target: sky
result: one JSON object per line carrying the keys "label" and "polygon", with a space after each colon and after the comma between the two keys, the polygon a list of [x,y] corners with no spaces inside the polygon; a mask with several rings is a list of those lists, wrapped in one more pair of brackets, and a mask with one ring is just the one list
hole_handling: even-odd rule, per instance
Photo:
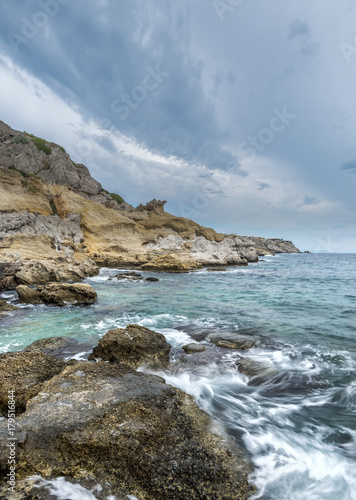
{"label": "sky", "polygon": [[290,239],[302,250],[317,252],[356,252],[356,3],[351,0],[199,0],[11,0],[0,2],[0,119],[17,130],[24,130],[62,145],[76,162],[84,163],[108,191],[118,193],[130,204],[145,203],[155,198],[167,201],[166,210],[175,215],[191,218],[220,232]]}

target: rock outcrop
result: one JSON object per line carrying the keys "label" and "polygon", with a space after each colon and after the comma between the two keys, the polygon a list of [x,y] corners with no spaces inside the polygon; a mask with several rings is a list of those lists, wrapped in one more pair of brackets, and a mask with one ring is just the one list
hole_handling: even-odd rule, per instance
{"label": "rock outcrop", "polygon": [[[226,499],[247,499],[254,491],[247,479],[252,469],[245,454],[230,440],[212,432],[211,418],[198,408],[192,397],[169,385],[161,377],[139,373],[126,363],[110,362],[72,362],[67,364],[42,352],[31,352],[10,353],[0,356],[2,390],[1,397],[6,412],[8,388],[15,390],[18,407],[23,414],[17,416],[13,440],[16,444],[16,481],[35,475],[48,479],[64,476],[69,480],[83,484],[104,484],[106,497],[113,494],[120,500],[130,495],[147,500]],[[0,421],[0,495],[4,500],[13,498],[7,486],[8,436],[7,419]],[[165,341],[151,331],[132,325],[122,334],[133,343],[144,335],[146,351],[157,352],[157,339],[161,350]],[[45,496],[35,497],[33,488],[24,484],[18,491],[19,498],[46,498]],[[142,360],[143,352],[141,348],[136,351],[136,364]],[[128,343],[125,350],[125,359],[133,360]],[[107,340],[111,337],[123,337],[115,333],[107,333]]]}
{"label": "rock outcrop", "polygon": [[88,358],[93,359],[99,358],[111,362],[119,362],[127,364],[135,369],[140,365],[144,365],[149,368],[158,369],[168,367],[169,361],[169,354],[171,347],[166,341],[163,335],[138,325],[129,325],[124,329],[116,329],[108,331],[100,340],[97,346],[93,349],[93,353]]}
{"label": "rock outcrop", "polygon": [[20,302],[30,304],[41,304],[61,306],[70,305],[90,305],[96,302],[97,298],[97,295],[94,289],[89,284],[77,283],[73,284],[69,283],[49,283],[46,285],[34,288],[24,285],[19,285],[16,290]]}
{"label": "rock outcrop", "polygon": [[207,266],[246,265],[250,262],[256,262],[260,254],[299,251],[291,242],[281,240],[218,234],[212,229],[203,227],[188,219],[171,215],[164,211],[165,201],[154,200],[136,208],[122,202],[117,195],[113,197],[102,189],[101,185],[93,179],[85,166],[75,164],[61,147],[25,133],[17,132],[0,121],[0,262],[21,262],[32,259],[60,261],[68,257],[75,263],[90,257],[98,266],[138,268],[146,270],[157,270],[169,272],[185,272]]}
{"label": "rock outcrop", "polygon": [[98,274],[99,270],[98,266],[90,259],[86,259],[79,261],[75,261],[64,257],[61,261],[49,260],[37,260],[33,259],[17,262],[0,262],[0,290],[5,289],[13,289],[20,285],[26,285],[33,286],[53,282],[76,281],[81,280],[88,276],[94,276]]}

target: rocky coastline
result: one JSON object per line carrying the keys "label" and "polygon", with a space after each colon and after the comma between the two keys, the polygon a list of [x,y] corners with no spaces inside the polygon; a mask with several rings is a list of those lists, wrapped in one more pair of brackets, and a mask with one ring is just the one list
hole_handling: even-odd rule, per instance
{"label": "rocky coastline", "polygon": [[[190,396],[166,383],[163,378],[137,369],[164,370],[170,367],[170,346],[161,334],[136,325],[130,325],[125,329],[109,330],[94,348],[87,361],[65,360],[64,351],[73,349],[68,338],[47,339],[33,343],[22,351],[0,354],[0,412],[7,418],[7,390],[16,390],[18,415],[16,433],[19,476],[22,480],[15,496],[7,492],[6,481],[6,418],[0,420],[0,434],[3,445],[0,454],[0,497],[6,499],[51,499],[49,492],[26,478],[37,474],[48,479],[63,476],[84,486],[102,485],[101,499],[113,494],[119,500],[131,495],[140,499],[247,499],[254,491],[247,478],[252,469],[248,456],[220,431],[216,431],[210,417],[198,408]],[[245,266],[267,254],[300,252],[291,241],[221,234],[187,219],[164,212],[165,201],[155,200],[135,208],[123,201],[120,196],[108,193],[91,175],[84,165],[75,164],[63,148],[23,132],[18,132],[0,121],[0,292],[16,290],[20,303],[61,306],[93,304],[98,298],[91,285],[80,283],[87,277],[96,276],[102,267],[136,270],[132,273],[120,273],[112,279],[138,281],[158,281],[158,278],[144,278],[135,271],[186,272],[207,268],[212,271],[224,271],[229,266]],[[208,339],[214,349],[250,349],[258,339],[214,336]],[[182,355],[192,358],[204,354],[205,345],[189,344],[183,348]],[[0,317],[16,312],[16,307],[0,299]],[[264,372],[246,361],[241,367],[247,375]]]}

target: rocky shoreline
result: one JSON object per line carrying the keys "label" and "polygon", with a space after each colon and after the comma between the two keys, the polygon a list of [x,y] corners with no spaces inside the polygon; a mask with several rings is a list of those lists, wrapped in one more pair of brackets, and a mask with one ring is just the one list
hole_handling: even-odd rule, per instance
{"label": "rocky shoreline", "polygon": [[[132,495],[140,499],[247,499],[254,491],[247,478],[252,469],[248,456],[221,431],[217,433],[209,416],[199,409],[190,396],[166,383],[163,378],[136,369],[167,370],[170,365],[170,346],[162,335],[137,325],[130,325],[125,329],[111,330],[100,340],[87,361],[64,360],[75,347],[67,337],[36,341],[22,351],[0,354],[0,410],[6,418],[8,390],[15,390],[17,418],[16,435],[19,484],[16,494],[8,493],[6,483],[7,459],[7,419],[0,420],[0,435],[2,439],[0,497],[6,499],[49,499],[53,497],[33,479],[25,480],[34,473],[50,480],[60,476],[88,488],[100,484],[99,498],[116,495],[117,500]],[[15,289],[21,303],[62,306],[93,304],[98,298],[91,286],[80,282],[99,273],[101,267],[136,270],[130,273],[120,273],[112,278],[121,281],[158,281],[158,278],[144,278],[135,271],[188,272],[206,268],[212,271],[225,271],[227,266],[245,266],[267,254],[300,252],[291,241],[221,234],[187,219],[164,212],[165,201],[155,200],[135,208],[126,203],[117,195],[106,192],[83,165],[75,164],[62,147],[23,132],[19,133],[0,121],[0,292]],[[258,339],[219,335],[208,339],[214,350],[249,349]],[[182,350],[182,359],[188,361],[211,353],[203,344],[189,344]],[[240,368],[248,375],[264,372],[244,358]],[[17,308],[0,299],[0,319]]]}
{"label": "rocky shoreline", "polygon": [[197,407],[191,396],[165,383],[164,378],[135,371],[138,366],[157,369],[168,368],[170,346],[162,335],[137,325],[129,325],[126,329],[110,330],[99,342],[89,357],[90,361],[62,360],[60,353],[70,341],[65,338],[45,339],[34,343],[21,352],[0,354],[0,412],[6,416],[9,389],[16,392],[17,425],[13,439],[17,444],[17,470],[18,484],[16,496],[8,492],[6,483],[8,427],[6,419],[0,421],[0,434],[3,445],[0,454],[2,482],[0,491],[1,499],[47,499],[46,490],[38,490],[33,482],[25,479],[36,474],[48,479],[62,476],[81,485],[96,484],[105,485],[106,495],[116,495],[117,500],[133,495],[140,499],[246,499],[254,492],[248,481],[248,475],[252,470],[247,454],[236,446],[222,431],[217,432],[209,416]]}

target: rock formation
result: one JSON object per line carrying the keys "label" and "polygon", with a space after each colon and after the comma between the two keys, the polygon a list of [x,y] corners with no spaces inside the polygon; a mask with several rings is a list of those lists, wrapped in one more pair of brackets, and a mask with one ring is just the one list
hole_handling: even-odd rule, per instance
{"label": "rock formation", "polygon": [[[95,262],[98,266],[139,268],[146,270],[185,272],[205,266],[246,265],[250,262],[256,262],[259,255],[281,252],[299,252],[292,243],[281,240],[220,234],[209,228],[205,228],[190,220],[165,213],[164,208],[165,201],[155,200],[135,208],[121,201],[120,197],[103,191],[101,185],[93,179],[85,166],[75,164],[60,146],[35,137],[30,134],[17,132],[0,121],[0,287],[37,284],[29,280],[26,284],[19,277],[25,270],[14,268],[32,259],[41,260],[44,266],[53,268],[52,277],[45,280],[60,281],[73,278],[64,276],[60,269],[76,265],[80,279],[93,272]],[[6,266],[6,270],[1,271],[1,263]]]}
{"label": "rock formation", "polygon": [[[120,344],[118,357],[112,362],[66,362],[37,350],[39,346],[19,353],[8,353],[0,357],[4,361],[0,377],[3,388],[0,397],[2,414],[7,413],[7,390],[10,386],[9,373],[14,373],[11,388],[15,387],[21,415],[17,415],[13,440],[16,444],[16,472],[20,495],[25,488],[19,480],[35,474],[48,479],[64,476],[71,481],[106,485],[106,494],[122,499],[129,495],[148,500],[225,499],[229,500],[246,499],[253,493],[253,488],[248,482],[248,475],[252,469],[245,454],[230,440],[212,432],[212,422],[209,416],[198,408],[192,397],[169,385],[160,377],[136,372],[129,364],[138,366],[142,361],[143,349],[152,353],[157,352],[157,342],[166,362],[170,347],[160,335],[132,324],[126,330],[107,332],[107,344]],[[6,467],[8,458],[8,428],[6,418],[0,421],[0,497],[9,500],[13,498],[7,489]],[[123,341],[126,334],[141,343],[141,337],[145,336],[145,344],[134,352]],[[17,498],[46,498],[34,496],[34,489]],[[43,347],[51,345],[51,339],[46,339]]]}
{"label": "rock formation", "polygon": [[43,304],[60,306],[69,305],[89,305],[95,303],[97,299],[97,295],[94,289],[89,284],[75,283],[77,284],[65,283],[48,283],[47,285],[34,288],[24,285],[19,285],[16,289],[20,302],[31,304]]}

